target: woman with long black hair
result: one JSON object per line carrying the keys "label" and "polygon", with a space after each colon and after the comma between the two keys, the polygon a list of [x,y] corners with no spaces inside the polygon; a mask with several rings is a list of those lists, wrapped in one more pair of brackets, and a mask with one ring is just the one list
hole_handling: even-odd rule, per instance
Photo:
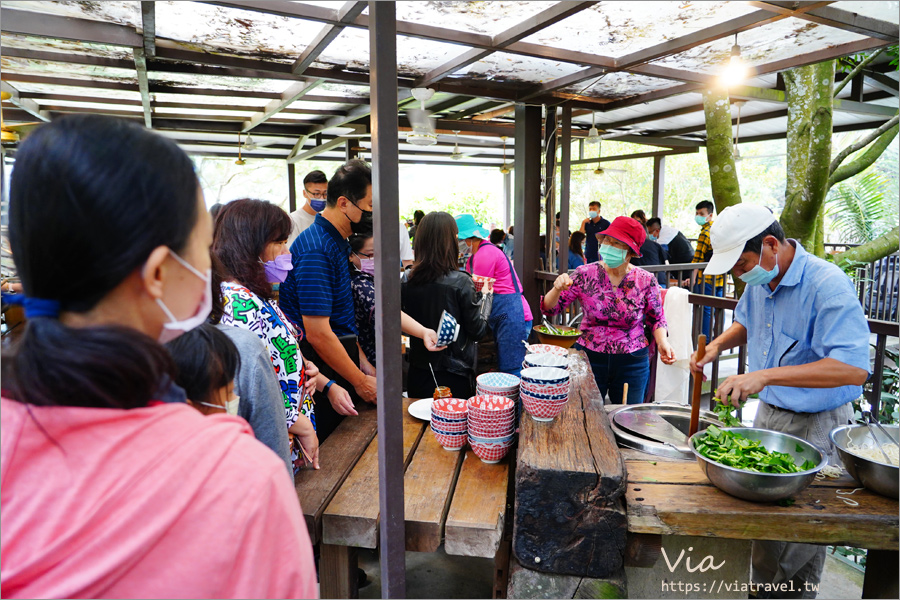
{"label": "woman with long black hair", "polygon": [[316,580],[309,537],[293,486],[285,477],[282,460],[255,439],[245,421],[227,414],[204,416],[186,404],[184,392],[172,383],[175,368],[161,344],[205,322],[210,309],[210,253],[212,228],[191,160],[174,142],[121,119],[80,115],[64,117],[35,129],[18,149],[10,190],[10,237],[23,285],[27,326],[15,349],[3,358],[0,464],[3,568],[0,579],[4,597],[316,597]]}
{"label": "woman with long black hair", "polygon": [[446,212],[431,212],[420,221],[414,242],[416,261],[402,289],[403,311],[418,322],[438,325],[442,312],[446,311],[455,318],[460,326],[458,337],[444,351],[428,352],[423,342],[416,338],[411,338],[408,380],[408,395],[412,398],[432,397],[435,386],[435,376],[439,385],[449,387],[454,397],[467,398],[474,395],[474,384],[476,353],[475,344],[488,331],[488,319],[491,309],[491,293],[478,298],[471,275],[458,269],[458,245],[456,221]]}

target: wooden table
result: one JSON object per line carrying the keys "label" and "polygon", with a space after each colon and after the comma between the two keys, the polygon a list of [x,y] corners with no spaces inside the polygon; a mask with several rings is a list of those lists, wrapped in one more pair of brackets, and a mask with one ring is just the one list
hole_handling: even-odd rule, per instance
{"label": "wooden table", "polygon": [[[486,465],[468,448],[458,452],[446,451],[437,443],[426,422],[411,417],[406,409],[413,400],[405,399],[403,425],[406,547],[408,551],[435,552],[443,542],[447,554],[495,558],[500,550],[505,523],[509,470],[509,456],[498,464]],[[325,598],[357,598],[356,548],[374,548],[378,546],[380,513],[379,508],[378,437],[372,440],[324,510],[321,523],[320,595]]]}
{"label": "wooden table", "polygon": [[745,501],[726,494],[711,484],[695,462],[656,457],[633,450],[623,449],[628,479],[626,497],[629,533],[675,536],[697,536],[744,540],[771,540],[860,547],[869,549],[863,597],[897,598],[898,570],[898,502],[866,490],[857,491],[850,497],[860,504],[850,507],[838,498],[837,489],[848,491],[861,486],[845,473],[840,478],[815,481],[809,488],[794,496],[795,503],[790,506]]}

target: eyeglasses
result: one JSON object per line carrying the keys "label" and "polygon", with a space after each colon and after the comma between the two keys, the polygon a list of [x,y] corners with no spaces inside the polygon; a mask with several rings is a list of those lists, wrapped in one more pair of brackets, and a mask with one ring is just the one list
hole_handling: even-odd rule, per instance
{"label": "eyeglasses", "polygon": [[366,254],[357,252],[353,253],[356,254],[358,258],[363,258],[370,259],[374,258],[374,252],[370,254]]}
{"label": "eyeglasses", "polygon": [[313,199],[327,199],[327,192],[316,193],[311,191],[304,187],[304,193],[308,196]]}

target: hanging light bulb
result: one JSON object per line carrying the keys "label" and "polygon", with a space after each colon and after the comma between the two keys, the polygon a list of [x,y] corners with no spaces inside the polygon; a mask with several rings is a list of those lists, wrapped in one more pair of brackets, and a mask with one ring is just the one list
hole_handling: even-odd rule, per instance
{"label": "hanging light bulb", "polygon": [[588,136],[586,140],[588,144],[594,145],[599,144],[600,140],[599,132],[595,125],[595,114],[596,113],[592,112],[592,126],[589,131]]}
{"label": "hanging light bulb", "polygon": [[720,77],[720,81],[721,85],[727,88],[741,84],[746,80],[748,73],[748,68],[742,59],[741,54],[741,49],[737,42],[737,34],[735,34],[735,42],[731,50],[731,55],[728,64],[723,71]]}

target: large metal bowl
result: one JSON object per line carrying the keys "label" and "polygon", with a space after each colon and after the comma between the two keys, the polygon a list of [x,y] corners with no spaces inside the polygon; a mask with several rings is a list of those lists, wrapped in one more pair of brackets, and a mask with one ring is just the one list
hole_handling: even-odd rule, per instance
{"label": "large metal bowl", "polygon": [[[739,434],[749,439],[760,441],[768,450],[791,454],[798,466],[808,459],[817,465],[813,469],[789,474],[778,474],[758,473],[727,466],[704,457],[695,448],[696,441],[707,432],[698,432],[690,438],[689,444],[703,472],[716,487],[733,496],[747,500],[760,502],[775,501],[795,495],[810,485],[819,471],[827,465],[828,459],[824,452],[812,443],[795,436],[775,431],[755,428],[736,427],[721,429]],[[802,449],[798,453],[797,446]]]}
{"label": "large metal bowl", "polygon": [[[852,477],[858,481],[866,488],[879,494],[896,499],[900,496],[900,467],[883,464],[861,457],[849,451],[848,446],[849,442],[862,446],[874,446],[867,427],[863,425],[846,425],[834,429],[829,435],[837,450],[844,467]],[[900,425],[882,425],[895,441],[900,440]],[[878,439],[884,444],[884,436],[877,431]]]}

